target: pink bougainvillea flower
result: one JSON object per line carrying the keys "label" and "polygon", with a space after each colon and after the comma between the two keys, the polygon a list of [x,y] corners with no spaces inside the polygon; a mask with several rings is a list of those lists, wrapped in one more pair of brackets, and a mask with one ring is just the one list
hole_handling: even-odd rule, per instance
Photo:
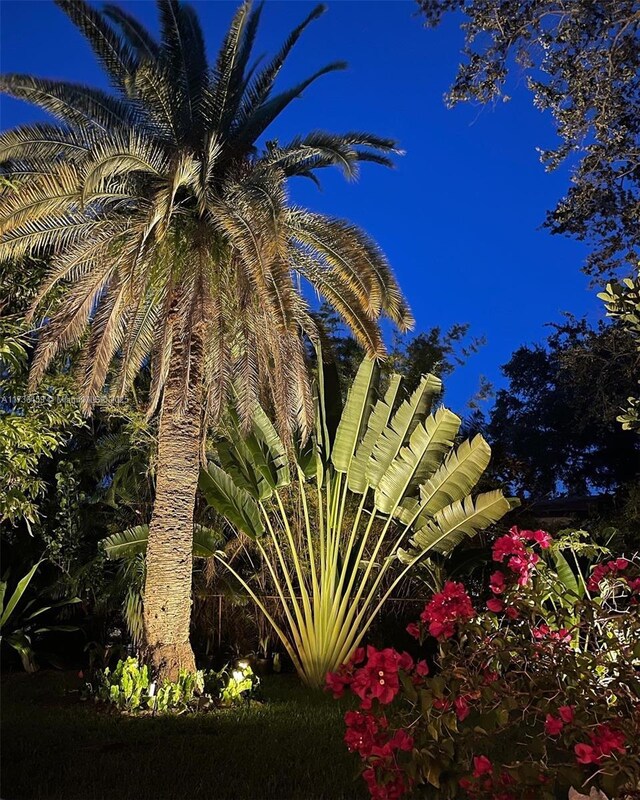
{"label": "pink bougainvillea flower", "polygon": [[458,720],[463,721],[469,716],[471,710],[466,696],[463,695],[456,698],[453,703],[455,712]]}
{"label": "pink bougainvillea flower", "polygon": [[601,756],[609,756],[616,752],[621,753],[625,753],[625,735],[620,731],[615,730],[609,724],[603,723],[597,726],[590,736],[592,743]]}
{"label": "pink bougainvillea flower", "polygon": [[378,726],[374,717],[369,714],[363,714],[357,711],[347,711],[344,718],[347,729],[345,733],[344,740],[350,752],[357,752],[364,758],[369,757],[375,744],[376,740],[375,736],[378,731]]}
{"label": "pink bougainvillea flower", "polygon": [[355,666],[364,662],[366,656],[366,652],[364,647],[358,647],[354,652],[350,660],[350,664]]}
{"label": "pink bougainvillea flower", "polygon": [[543,623],[532,629],[531,633],[534,639],[542,639],[548,636],[550,632],[550,628],[545,624]]}
{"label": "pink bougainvillea flower", "polygon": [[393,749],[398,750],[408,751],[412,750],[414,742],[413,738],[403,729],[397,730],[389,741],[389,744]]}
{"label": "pink bougainvillea flower", "polygon": [[449,638],[455,634],[457,624],[467,622],[475,616],[475,611],[463,584],[448,580],[441,591],[435,594],[425,607],[420,617],[421,621],[427,625],[430,635],[436,638]]}
{"label": "pink bougainvillea flower", "polygon": [[501,594],[505,591],[506,585],[505,577],[504,573],[497,569],[490,577],[490,587],[491,591],[495,594]]}
{"label": "pink bougainvillea flower", "polygon": [[493,560],[499,563],[503,563],[507,556],[514,555],[522,555],[526,554],[526,547],[520,536],[518,529],[514,527],[509,533],[499,538],[494,542],[492,554]]}
{"label": "pink bougainvillea flower", "polygon": [[[400,771],[395,767],[391,772],[391,779],[384,781],[379,779],[375,769],[369,768],[363,772],[363,777],[370,793],[372,800],[399,800],[406,792],[408,787]],[[389,768],[384,771],[389,773]]]}
{"label": "pink bougainvillea flower", "polygon": [[423,677],[429,675],[429,668],[426,660],[422,659],[422,660],[418,661],[416,665],[415,671],[419,676]]}
{"label": "pink bougainvillea flower", "polygon": [[488,610],[494,613],[501,613],[504,609],[504,604],[502,600],[496,598],[492,598],[487,601],[487,606]]}
{"label": "pink bougainvillea flower", "polygon": [[589,591],[596,592],[599,590],[601,582],[609,572],[609,564],[597,564],[590,577],[587,585]]}
{"label": "pink bougainvillea flower", "polygon": [[404,652],[398,655],[398,668],[406,672],[412,669],[414,664],[412,657],[408,653]]}
{"label": "pink bougainvillea flower", "polygon": [[533,532],[527,532],[529,540],[534,542],[539,545],[543,549],[547,549],[551,546],[552,538],[549,533],[541,530],[538,530]]}
{"label": "pink bougainvillea flower", "polygon": [[573,707],[568,705],[560,706],[558,710],[559,715],[563,722],[568,724],[573,722],[574,716],[574,712]]}
{"label": "pink bougainvillea flower", "polygon": [[508,606],[505,610],[506,615],[509,619],[513,620],[517,619],[520,615],[518,609],[513,606]]}
{"label": "pink bougainvillea flower", "polygon": [[416,639],[419,639],[421,632],[420,628],[418,624],[413,622],[407,626],[406,630],[409,635]]}
{"label": "pink bougainvillea flower", "polygon": [[[587,586],[589,591],[596,592],[600,590],[600,586],[604,578],[608,576],[616,577],[617,573],[625,571],[629,566],[631,562],[624,558],[620,558],[596,565],[589,579]],[[632,580],[626,578],[627,584],[631,587]]]}
{"label": "pink bougainvillea flower", "polygon": [[372,700],[376,698],[383,704],[389,704],[396,695],[399,689],[398,667],[401,657],[393,648],[387,648],[379,651],[368,645],[367,650],[367,662],[355,672],[351,687],[353,692],[361,698],[363,710],[370,708]]}
{"label": "pink bougainvillea flower", "polygon": [[551,714],[547,714],[545,720],[545,731],[548,735],[553,736],[558,736],[562,731],[564,727],[564,723],[562,719],[558,717],[555,717]]}
{"label": "pink bougainvillea flower", "polygon": [[627,578],[627,582],[629,589],[633,592],[640,592],[640,578],[637,578],[632,580],[628,579]]}
{"label": "pink bougainvillea flower", "polygon": [[338,672],[336,673],[328,673],[326,677],[326,688],[333,693],[334,700],[343,696],[346,686],[350,685],[352,681],[352,677],[343,672]]}
{"label": "pink bougainvillea flower", "polygon": [[618,753],[622,754],[626,752],[625,742],[627,737],[620,731],[616,730],[610,725],[606,723],[601,723],[589,734],[590,744],[582,743],[575,745],[574,749],[578,763],[585,764],[600,762],[602,758],[608,757]]}
{"label": "pink bougainvillea flower", "polygon": [[584,764],[597,763],[598,757],[593,747],[583,743],[575,744],[574,750],[576,757],[576,761],[580,764]]}
{"label": "pink bougainvillea flower", "polygon": [[530,540],[547,547],[550,542],[550,537],[542,531],[521,531],[516,527],[512,527],[508,534],[498,538],[493,544],[493,560],[499,563],[506,563],[509,569],[517,575],[518,585],[523,586],[528,585],[534,566],[539,560],[539,556],[526,546],[525,542]]}
{"label": "pink bougainvillea flower", "polygon": [[484,775],[492,773],[493,769],[492,763],[484,754],[479,756],[474,756],[473,761],[474,766],[473,777],[478,778]]}
{"label": "pink bougainvillea flower", "polygon": [[488,685],[498,680],[499,674],[495,671],[491,670],[486,666],[483,671],[483,684]]}

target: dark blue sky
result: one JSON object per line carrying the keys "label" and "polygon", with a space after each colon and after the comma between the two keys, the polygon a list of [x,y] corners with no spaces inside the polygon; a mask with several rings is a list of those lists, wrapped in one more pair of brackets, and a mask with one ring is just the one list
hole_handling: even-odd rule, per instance
{"label": "dark blue sky", "polygon": [[[555,140],[551,120],[534,109],[523,81],[515,79],[509,91],[513,100],[490,109],[463,105],[448,111],[442,99],[458,64],[462,38],[455,17],[436,30],[425,29],[409,0],[328,0],[329,11],[309,28],[281,74],[281,87],[295,82],[326,63],[346,59],[350,70],[325,77],[312,86],[269,131],[269,137],[283,139],[320,127],[332,131],[365,130],[395,137],[406,152],[393,171],[366,164],[357,183],[346,184],[338,173],[325,176],[322,194],[304,179],[292,184],[292,199],[318,210],[349,218],[374,236],[388,255],[415,314],[418,330],[468,321],[474,335],[487,337],[487,345],[447,382],[447,402],[460,412],[476,388],[480,373],[500,385],[500,367],[518,345],[545,337],[544,323],[559,320],[563,310],[593,315],[599,312],[597,300],[580,268],[585,252],[584,246],[539,229],[545,213],[563,193],[569,180],[567,171],[547,175],[539,162],[536,147],[550,145]],[[50,0],[0,0],[0,69],[105,85],[105,80],[80,34]],[[272,52],[286,35],[316,4],[300,0],[268,0],[256,51]],[[237,3],[224,0],[201,0],[195,4],[202,20],[211,57],[214,53]],[[25,104],[2,97],[0,125],[3,129],[42,117],[41,113]],[[123,1],[122,5],[155,29],[155,4],[149,0]]]}

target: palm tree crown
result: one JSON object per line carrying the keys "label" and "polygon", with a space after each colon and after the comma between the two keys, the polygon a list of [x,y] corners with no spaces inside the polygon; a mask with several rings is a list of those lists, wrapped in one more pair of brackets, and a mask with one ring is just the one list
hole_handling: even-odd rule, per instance
{"label": "palm tree crown", "polygon": [[0,136],[0,164],[15,188],[5,193],[0,220],[0,260],[38,252],[50,257],[50,269],[33,306],[32,316],[54,287],[64,287],[47,309],[30,376],[35,385],[58,352],[79,341],[82,345],[81,376],[86,407],[105,385],[116,398],[126,392],[144,362],[152,366],[150,413],[157,407],[173,363],[183,364],[179,380],[185,391],[197,381],[209,422],[215,422],[232,392],[242,418],[249,421],[256,401],[268,402],[275,412],[280,432],[310,429],[312,407],[303,337],[317,338],[316,325],[298,281],[304,278],[338,310],[371,356],[384,352],[377,320],[383,314],[405,329],[412,319],[384,255],[363,232],[349,223],[292,206],[287,200],[286,186],[289,176],[315,177],[317,170],[335,164],[353,178],[360,160],[388,164],[395,142],[366,133],[333,134],[314,132],[283,145],[271,142],[260,148],[259,139],[275,118],[317,78],[345,65],[333,62],[291,89],[275,94],[274,85],[284,61],[308,24],[325,10],[320,5],[290,34],[277,54],[261,68],[249,62],[263,6],[244,2],[236,13],[213,66],[208,65],[201,27],[194,11],[176,0],[158,0],[161,34],[158,42],[138,21],[113,4],[99,12],[83,0],[55,0],[84,35],[110,77],[111,93],[78,84],[13,74],[2,77],[2,91],[40,106],[62,123],[26,125]]}

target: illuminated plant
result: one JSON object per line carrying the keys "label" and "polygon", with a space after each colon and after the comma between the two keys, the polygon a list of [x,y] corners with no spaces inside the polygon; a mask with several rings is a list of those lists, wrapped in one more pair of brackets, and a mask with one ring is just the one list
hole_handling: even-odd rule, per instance
{"label": "illuminated plant", "polygon": [[[566,573],[566,561],[556,561],[553,541],[547,532],[513,529],[493,542],[494,567],[483,599],[459,582],[449,580],[429,598],[418,620],[406,628],[421,644],[430,639],[430,647],[417,659],[393,649],[359,648],[337,672],[327,675],[327,687],[338,698],[348,689],[360,703],[345,714],[345,745],[361,758],[362,776],[374,800],[398,800],[415,789],[419,793],[428,785],[440,800],[550,800],[565,797],[572,784],[592,793],[588,796],[635,797],[640,777],[638,698],[640,694],[640,565],[636,559],[610,558],[594,566],[582,592]],[[565,586],[565,602],[558,604],[550,586]],[[568,797],[587,797],[573,792]]]}
{"label": "illuminated plant", "polygon": [[250,436],[242,436],[239,421],[231,419],[226,437],[217,446],[219,464],[212,463],[201,473],[200,487],[208,501],[236,531],[253,539],[279,599],[283,621],[266,606],[257,588],[219,553],[214,555],[239,580],[273,626],[303,680],[310,686],[321,687],[327,673],[345,662],[363,638],[384,603],[412,567],[432,550],[446,555],[462,540],[501,518],[514,504],[497,490],[472,498],[469,494],[488,465],[491,451],[481,435],[453,446],[462,420],[442,406],[430,414],[433,399],[441,390],[441,381],[432,375],[425,375],[411,397],[402,400],[400,375],[391,375],[385,392],[381,391],[380,372],[374,360],[364,359],[352,385],[334,433],[325,400],[322,364],[319,368],[316,427],[309,443],[299,451],[292,470],[285,446],[264,413],[258,409]]}

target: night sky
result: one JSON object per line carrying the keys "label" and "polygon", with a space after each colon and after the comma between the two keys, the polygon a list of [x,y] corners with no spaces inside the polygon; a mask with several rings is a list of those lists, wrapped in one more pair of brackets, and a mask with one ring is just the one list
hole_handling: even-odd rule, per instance
{"label": "night sky", "polygon": [[[552,120],[534,109],[523,78],[515,73],[508,91],[512,101],[489,108],[467,105],[448,111],[442,99],[458,65],[462,36],[454,16],[436,30],[425,29],[412,1],[328,0],[328,12],[308,29],[279,77],[279,88],[286,88],[332,60],[348,60],[350,69],[321,78],[271,127],[266,138],[286,139],[318,128],[331,131],[364,130],[395,137],[406,154],[398,159],[395,171],[364,164],[358,183],[346,183],[339,172],[324,172],[322,193],[303,178],[291,183],[291,199],[314,209],[345,217],[363,226],[384,248],[414,311],[417,331],[458,322],[470,322],[473,335],[487,337],[487,345],[447,381],[447,403],[460,412],[477,387],[480,373],[500,386],[500,367],[518,345],[541,340],[546,334],[545,323],[561,320],[561,312],[599,314],[599,302],[580,269],[586,251],[583,245],[542,231],[545,212],[562,196],[569,180],[568,170],[545,174],[535,148],[554,144]],[[0,0],[0,70],[86,82],[105,87],[107,83],[82,36],[50,0]],[[267,0],[255,53],[272,53],[286,35],[316,4],[299,0]],[[196,3],[212,58],[237,4],[226,0],[202,0]],[[41,111],[3,96],[0,123],[3,129],[44,118]],[[152,0],[121,3],[155,30],[156,10]]]}

